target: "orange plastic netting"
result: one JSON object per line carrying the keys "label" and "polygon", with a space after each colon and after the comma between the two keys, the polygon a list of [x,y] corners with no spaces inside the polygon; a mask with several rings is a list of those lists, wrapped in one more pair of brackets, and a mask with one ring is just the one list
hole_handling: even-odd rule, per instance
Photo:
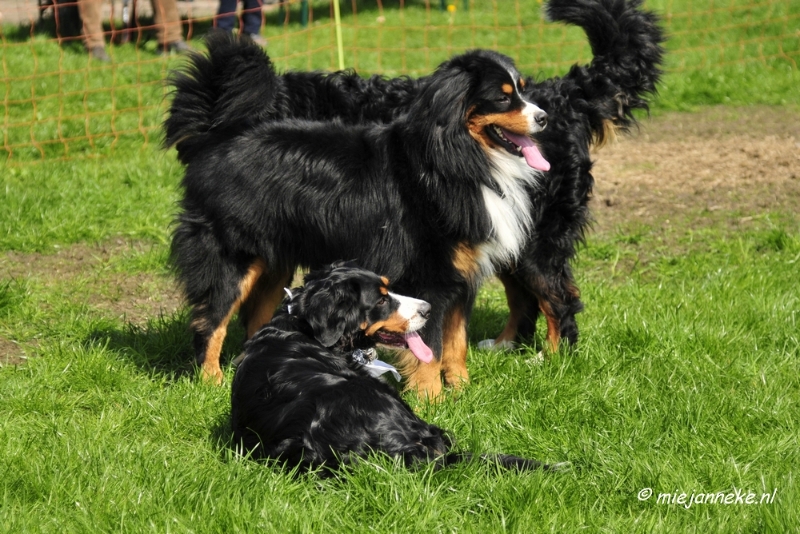
{"label": "orange plastic netting", "polygon": [[[158,56],[153,3],[134,0],[103,0],[104,39],[111,62],[90,60],[81,42],[81,24],[75,2],[44,0],[0,0],[3,108],[3,160],[14,163],[106,154],[129,140],[144,145],[158,143],[166,100],[164,81],[171,69],[180,67],[180,56]],[[363,73],[424,75],[449,55],[474,47],[494,48],[513,57],[523,72],[539,76],[554,75],[575,62],[590,60],[591,53],[581,30],[548,23],[542,19],[540,0],[340,0],[344,65]],[[645,3],[662,17],[669,39],[668,71],[679,72],[757,63],[796,70],[800,52],[800,8],[794,0],[732,0],[726,1],[656,0]],[[339,66],[331,1],[284,0],[258,8],[263,21],[261,33],[269,42],[267,50],[279,68],[335,69]],[[196,48],[202,48],[201,36],[214,26],[218,0],[178,1],[180,33]],[[123,9],[130,23],[123,25]]]}

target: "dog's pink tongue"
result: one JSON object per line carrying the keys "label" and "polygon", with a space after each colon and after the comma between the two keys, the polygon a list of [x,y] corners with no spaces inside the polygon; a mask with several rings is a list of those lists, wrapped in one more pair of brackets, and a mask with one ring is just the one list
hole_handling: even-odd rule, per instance
{"label": "dog's pink tongue", "polygon": [[526,136],[521,136],[503,129],[504,135],[510,140],[522,148],[522,153],[528,165],[535,169],[543,171],[550,171],[550,165],[548,161],[544,159],[537,146]]}
{"label": "dog's pink tongue", "polygon": [[424,363],[430,363],[433,358],[433,352],[424,342],[417,332],[413,332],[404,335],[405,340],[409,348],[418,359]]}

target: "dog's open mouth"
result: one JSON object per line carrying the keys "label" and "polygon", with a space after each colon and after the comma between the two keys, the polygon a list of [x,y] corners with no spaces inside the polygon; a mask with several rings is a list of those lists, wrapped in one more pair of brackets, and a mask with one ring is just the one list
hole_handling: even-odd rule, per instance
{"label": "dog's open mouth", "polygon": [[494,125],[490,125],[486,129],[490,137],[504,148],[511,154],[519,157],[523,157],[528,165],[536,170],[546,171],[550,171],[550,164],[542,155],[538,148],[529,137],[522,135],[515,134],[509,131]]}
{"label": "dog's open mouth", "polygon": [[424,342],[418,333],[414,332],[403,334],[392,333],[380,331],[375,334],[376,339],[379,343],[393,347],[404,348],[408,348],[422,363],[430,363],[433,358],[433,352]]}

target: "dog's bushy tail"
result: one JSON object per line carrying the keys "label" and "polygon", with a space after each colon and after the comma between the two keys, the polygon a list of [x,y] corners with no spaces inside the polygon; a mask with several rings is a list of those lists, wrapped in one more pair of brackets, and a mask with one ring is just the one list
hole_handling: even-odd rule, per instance
{"label": "dog's bushy tail", "polygon": [[277,86],[280,82],[271,61],[262,48],[246,38],[240,39],[225,31],[211,31],[206,38],[208,54],[194,53],[190,55],[185,67],[172,73],[167,82],[172,86],[173,97],[164,126],[166,147],[176,146],[180,162],[188,163],[194,155],[206,148],[212,133],[216,138],[227,129],[239,129],[245,125],[276,114],[280,102],[268,96],[277,94]]}
{"label": "dog's bushy tail", "polygon": [[[574,66],[566,77],[572,79],[584,90],[586,101],[600,112],[602,121],[611,121],[616,128],[628,129],[634,122],[633,109],[648,109],[648,96],[656,93],[656,86],[662,74],[664,32],[659,24],[659,18],[655,13],[641,9],[642,0],[550,0],[545,7],[546,16],[552,21],[558,21],[582,27],[588,37],[594,57],[588,66]],[[601,143],[605,134],[603,124],[597,123],[595,133]]]}

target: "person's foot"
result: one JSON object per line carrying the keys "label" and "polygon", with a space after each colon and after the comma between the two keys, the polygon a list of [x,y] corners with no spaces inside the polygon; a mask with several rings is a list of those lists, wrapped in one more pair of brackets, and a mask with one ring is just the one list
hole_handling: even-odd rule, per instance
{"label": "person's foot", "polygon": [[169,55],[174,53],[179,54],[185,54],[196,51],[184,41],[180,40],[181,41],[175,41],[168,43],[159,43],[156,49],[156,55]]}
{"label": "person's foot", "polygon": [[97,46],[91,47],[88,51],[90,58],[102,62],[110,62],[111,60],[106,51],[104,46]]}
{"label": "person's foot", "polygon": [[266,47],[268,43],[266,39],[262,36],[259,34],[256,33],[252,34],[247,34],[248,37],[256,44],[262,47]]}

